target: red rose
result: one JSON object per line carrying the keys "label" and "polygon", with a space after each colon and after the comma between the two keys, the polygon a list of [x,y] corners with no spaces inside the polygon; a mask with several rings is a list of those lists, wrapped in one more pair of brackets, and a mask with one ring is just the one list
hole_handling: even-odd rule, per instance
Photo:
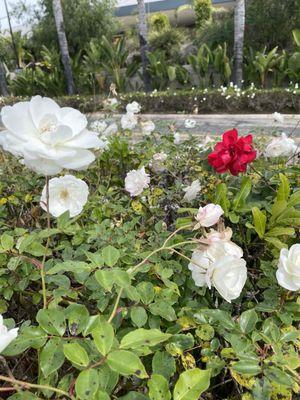
{"label": "red rose", "polygon": [[238,131],[234,129],[224,133],[222,137],[222,142],[218,142],[215,147],[213,152],[208,155],[208,161],[218,173],[223,173],[229,170],[231,174],[235,176],[242,172],[246,172],[247,164],[253,161],[256,157],[256,152],[252,146],[252,135],[248,135],[244,137],[238,138]]}

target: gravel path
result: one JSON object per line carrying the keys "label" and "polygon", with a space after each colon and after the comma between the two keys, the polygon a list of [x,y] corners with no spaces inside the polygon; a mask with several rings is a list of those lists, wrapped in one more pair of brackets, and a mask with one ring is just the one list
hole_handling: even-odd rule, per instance
{"label": "gravel path", "polygon": [[[252,133],[262,135],[268,135],[277,134],[284,131],[288,135],[292,133],[292,136],[300,138],[300,114],[293,114],[284,115],[284,123],[274,121],[272,114],[209,114],[205,115],[171,114],[139,114],[142,119],[149,119],[154,121],[159,129],[167,129],[167,126],[171,124],[175,125],[178,132],[190,133],[204,135],[219,135],[225,131],[234,127],[238,129],[241,134]],[[196,127],[192,129],[185,129],[184,122],[187,118],[196,120]],[[88,114],[89,120],[105,119],[105,115],[101,113]],[[116,115],[115,120],[120,119],[121,115]]]}

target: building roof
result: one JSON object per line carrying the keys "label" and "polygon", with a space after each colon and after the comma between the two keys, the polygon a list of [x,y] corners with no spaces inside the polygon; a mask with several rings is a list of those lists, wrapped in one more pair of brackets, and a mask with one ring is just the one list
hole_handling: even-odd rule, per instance
{"label": "building roof", "polygon": [[[159,12],[163,11],[176,9],[181,6],[185,5],[189,5],[193,3],[193,0],[145,0],[146,11],[149,13]],[[116,13],[115,11],[116,16],[121,17],[132,15],[137,13],[137,0],[118,0],[116,8]],[[232,2],[232,0],[212,0],[213,5],[229,3],[227,2]]]}

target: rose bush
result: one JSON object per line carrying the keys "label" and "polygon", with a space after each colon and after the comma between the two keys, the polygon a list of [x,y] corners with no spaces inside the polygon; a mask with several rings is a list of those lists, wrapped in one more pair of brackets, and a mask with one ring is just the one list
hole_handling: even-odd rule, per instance
{"label": "rose bush", "polygon": [[[238,139],[235,133],[216,149],[226,171],[215,171],[209,160],[212,142],[193,137],[174,142],[176,127],[160,135],[155,130],[138,141],[130,136],[128,128],[107,135],[108,148],[95,150],[95,162],[71,178],[68,171],[52,179],[41,198],[46,178],[23,166],[7,152],[1,152],[0,217],[0,312],[4,319],[0,324],[1,370],[0,376],[2,397],[14,400],[36,399],[121,400],[202,400],[262,400],[297,399],[299,395],[299,237],[300,215],[299,167],[290,156],[272,157],[272,164],[264,155],[264,150],[271,140],[265,137]],[[96,138],[108,129],[109,124],[93,125],[91,137]],[[29,154],[18,137],[14,154],[24,158]],[[24,125],[33,118],[21,105],[20,110]],[[30,124],[31,143],[39,143],[40,139]],[[154,159],[164,165],[155,172],[150,168]],[[39,169],[48,153],[44,152],[36,158]],[[250,158],[254,168],[245,170]],[[3,138],[14,134],[5,132]]]}

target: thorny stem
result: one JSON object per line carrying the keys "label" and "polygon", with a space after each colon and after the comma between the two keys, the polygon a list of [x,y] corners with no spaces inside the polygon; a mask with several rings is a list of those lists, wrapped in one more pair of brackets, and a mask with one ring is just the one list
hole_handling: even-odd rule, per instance
{"label": "thorny stem", "polygon": [[162,247],[165,247],[168,242],[169,242],[172,237],[173,237],[180,231],[191,227],[191,224],[190,224],[183,226],[174,231],[171,235],[167,238]]}
{"label": "thorny stem", "polygon": [[[42,385],[30,383],[12,378],[0,375],[0,381],[3,381],[11,383],[17,385],[21,388],[34,388],[42,390],[48,390],[53,391],[62,395],[63,395],[72,400],[76,399],[68,393],[60,389],[47,385]],[[15,389],[13,390],[17,390],[19,389]]]}

